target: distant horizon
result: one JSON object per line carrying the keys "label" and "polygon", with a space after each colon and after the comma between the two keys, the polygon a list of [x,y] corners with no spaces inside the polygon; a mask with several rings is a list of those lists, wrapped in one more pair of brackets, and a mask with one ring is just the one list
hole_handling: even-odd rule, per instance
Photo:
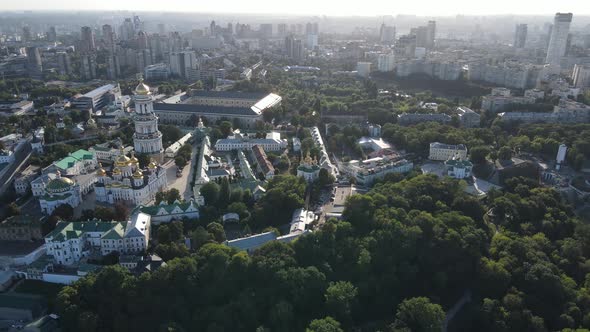
{"label": "distant horizon", "polygon": [[93,12],[115,12],[119,11],[142,12],[181,13],[263,15],[316,16],[351,17],[375,17],[404,15],[420,17],[486,16],[551,16],[558,12],[570,12],[577,16],[590,16],[590,1],[570,0],[563,0],[559,2],[547,2],[540,5],[539,1],[529,0],[514,1],[510,0],[502,0],[482,2],[475,2],[468,0],[449,0],[445,2],[420,0],[398,4],[385,0],[368,0],[361,3],[343,3],[330,0],[326,1],[301,0],[294,5],[290,5],[279,3],[269,0],[253,0],[246,2],[238,0],[227,0],[222,3],[205,3],[199,4],[183,0],[170,0],[166,2],[151,2],[132,0],[121,2],[114,0],[106,0],[90,3],[82,3],[72,0],[55,0],[50,3],[40,0],[24,0],[19,2],[8,2],[0,3],[0,12],[19,12],[23,11],[52,12],[76,11]]}

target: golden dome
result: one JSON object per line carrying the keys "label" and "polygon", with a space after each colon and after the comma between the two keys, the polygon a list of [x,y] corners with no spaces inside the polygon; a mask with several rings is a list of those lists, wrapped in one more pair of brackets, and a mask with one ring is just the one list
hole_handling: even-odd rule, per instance
{"label": "golden dome", "polygon": [[106,174],[106,172],[102,166],[101,162],[100,164],[99,162],[99,170],[97,171],[97,175],[100,176],[105,176]]}
{"label": "golden dome", "polygon": [[140,79],[138,84],[135,90],[135,93],[138,95],[148,95],[150,94],[150,90],[149,86],[144,83],[143,84],[143,79]]}
{"label": "golden dome", "polygon": [[121,170],[117,167],[115,167],[113,171],[113,174],[117,175],[121,174]]}
{"label": "golden dome", "polygon": [[156,169],[157,168],[157,164],[156,163],[152,158],[149,164],[148,163],[148,168],[152,169]]}
{"label": "golden dome", "polygon": [[143,178],[143,173],[138,169],[133,173],[133,177],[136,179],[140,179]]}
{"label": "golden dome", "polygon": [[138,164],[139,162],[139,161],[135,156],[134,152],[133,151],[131,152],[130,163],[134,164]]}
{"label": "golden dome", "polygon": [[124,150],[122,147],[120,150],[120,154],[117,158],[115,164],[117,166],[121,167],[125,166],[129,163],[130,159],[130,158],[125,155]]}

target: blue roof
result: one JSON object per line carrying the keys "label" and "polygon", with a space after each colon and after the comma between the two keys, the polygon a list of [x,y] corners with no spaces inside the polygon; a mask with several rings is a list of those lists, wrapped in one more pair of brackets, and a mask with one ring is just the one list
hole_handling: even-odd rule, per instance
{"label": "blue roof", "polygon": [[274,232],[268,232],[246,237],[233,240],[227,242],[228,246],[241,250],[248,250],[255,249],[263,245],[268,242],[275,240],[277,237]]}

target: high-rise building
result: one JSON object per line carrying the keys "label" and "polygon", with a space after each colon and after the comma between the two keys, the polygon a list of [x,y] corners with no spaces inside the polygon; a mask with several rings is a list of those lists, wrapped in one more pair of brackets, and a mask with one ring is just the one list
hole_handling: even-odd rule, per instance
{"label": "high-rise building", "polygon": [[31,29],[29,26],[24,26],[22,29],[22,40],[25,41],[30,41],[32,40],[32,36]]}
{"label": "high-rise building", "polygon": [[435,43],[436,25],[436,21],[428,21],[426,36],[426,43],[425,47],[428,49],[432,50],[434,47]]}
{"label": "high-rise building", "polygon": [[295,39],[292,35],[285,37],[285,52],[287,56],[288,57],[294,60],[299,60],[303,59],[304,50],[303,49],[303,44],[301,40],[299,39]]}
{"label": "high-rise building", "polygon": [[48,41],[53,42],[55,42],[57,39],[57,35],[55,26],[51,26],[47,32],[46,36]]}
{"label": "high-rise building", "polygon": [[110,55],[106,57],[107,65],[107,78],[111,80],[113,80],[121,76],[120,67],[118,57],[113,55]]}
{"label": "high-rise building", "polygon": [[58,71],[60,75],[70,75],[71,73],[71,65],[69,56],[67,52],[57,52],[56,55],[57,59]]}
{"label": "high-rise building", "polygon": [[272,38],[273,31],[272,24],[260,24],[260,34],[262,38]]}
{"label": "high-rise building", "polygon": [[82,78],[82,79],[89,80],[96,78],[96,59],[94,54],[86,54],[81,56],[80,70],[80,74]]}
{"label": "high-rise building", "polygon": [[198,69],[198,65],[196,56],[194,51],[183,51],[181,52],[176,52],[170,53],[169,57],[170,71],[171,75],[184,78],[186,79],[190,79]]}
{"label": "high-rise building", "polygon": [[379,55],[378,60],[378,71],[383,72],[390,72],[394,70],[395,66],[395,58],[393,53],[389,53],[391,54],[383,54]]}
{"label": "high-rise building", "polygon": [[163,36],[164,35],[166,34],[166,25],[162,23],[160,23],[157,25],[158,29],[158,34]]}
{"label": "high-rise building", "polygon": [[27,58],[27,69],[28,71],[31,76],[40,76],[42,73],[42,62],[40,53],[38,48],[36,47],[28,47],[26,48]]}
{"label": "high-rise building", "polygon": [[572,78],[573,85],[577,88],[579,88],[590,87],[590,65],[578,65],[577,63],[574,67],[573,71]]}
{"label": "high-rise building", "polygon": [[287,24],[283,23],[279,23],[277,27],[277,32],[279,37],[285,37],[287,34]]}
{"label": "high-rise building", "polygon": [[215,21],[212,21],[210,24],[210,35],[212,36],[216,35],[217,31],[217,27]]}
{"label": "high-rise building", "polygon": [[524,48],[525,46],[527,36],[528,28],[527,24],[517,24],[516,27],[514,41],[514,47],[517,48]]}
{"label": "high-rise building", "polygon": [[133,136],[134,145],[134,149],[136,153],[148,154],[160,162],[162,161],[163,153],[162,134],[158,129],[158,118],[154,113],[152,96],[148,86],[143,83],[141,79],[139,84],[135,90],[134,100],[135,104],[135,114],[134,118],[135,128],[135,132]]}
{"label": "high-rise building", "polygon": [[428,27],[426,26],[422,26],[415,28],[411,29],[411,34],[415,36],[416,40],[416,47],[420,47],[427,48],[428,43],[429,31]]}
{"label": "high-rise building", "polygon": [[148,47],[148,40],[147,35],[145,32],[141,31],[139,31],[137,37],[137,45],[138,49],[147,49]]}
{"label": "high-rise building", "polygon": [[106,48],[110,53],[114,53],[115,51],[115,34],[111,25],[106,24],[102,26],[102,37]]}
{"label": "high-rise building", "polygon": [[130,40],[132,40],[135,36],[135,29],[134,24],[131,19],[132,18],[126,18],[120,28],[120,39],[125,41]]}
{"label": "high-rise building", "polygon": [[555,71],[560,71],[560,66],[561,58],[566,54],[569,31],[573,15],[572,13],[556,13],[547,52],[546,63]]}
{"label": "high-rise building", "polygon": [[396,30],[395,26],[388,26],[383,23],[380,28],[380,42],[384,44],[392,44],[395,40]]}
{"label": "high-rise building", "polygon": [[91,52],[96,50],[94,35],[93,29],[87,26],[85,26],[81,28],[81,51],[84,52]]}

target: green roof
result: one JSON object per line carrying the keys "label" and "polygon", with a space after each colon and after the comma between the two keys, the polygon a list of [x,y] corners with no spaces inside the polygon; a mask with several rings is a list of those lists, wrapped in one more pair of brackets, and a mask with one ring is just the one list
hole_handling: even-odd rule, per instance
{"label": "green roof", "polygon": [[79,265],[78,270],[78,271],[83,272],[90,273],[98,270],[102,268],[101,267],[100,265],[91,264],[83,263]]}
{"label": "green roof", "polygon": [[94,153],[88,151],[83,149],[79,149],[68,156],[62,159],[55,163],[56,166],[61,169],[66,170],[66,169],[71,167],[77,162],[83,160],[92,160],[94,157]]}
{"label": "green roof", "polygon": [[93,153],[83,149],[80,149],[76,151],[69,155],[79,160],[89,160],[93,159],[94,155]]}
{"label": "green roof", "polygon": [[118,225],[124,228],[124,223],[120,222],[110,221],[88,221],[84,222],[62,222],[58,223],[55,229],[45,237],[51,237],[55,240],[61,241],[65,239],[78,238],[83,234],[87,232],[100,232],[105,233],[112,229]]}
{"label": "green roof", "polygon": [[79,161],[79,159],[69,156],[68,156],[64,158],[55,163],[55,165],[59,168],[63,170],[65,170],[69,168],[74,166],[75,163]]}
{"label": "green roof", "polygon": [[47,190],[52,191],[60,191],[68,189],[72,186],[74,185],[74,183],[71,179],[64,177],[58,177],[60,178],[55,178],[49,181],[46,187]]}
{"label": "green roof", "polygon": [[71,194],[65,194],[63,195],[45,195],[43,196],[43,200],[48,201],[57,201],[64,200],[71,196]]}
{"label": "green roof", "polygon": [[122,239],[124,235],[124,231],[125,231],[123,226],[121,223],[117,223],[117,224],[102,236],[101,239],[113,240],[117,240]]}
{"label": "green roof", "polygon": [[187,202],[168,204],[164,204],[149,206],[142,206],[139,210],[144,213],[151,215],[156,215],[161,208],[163,208],[166,212],[170,213],[177,207],[179,207],[183,212],[187,210],[191,205],[192,204],[198,211],[198,205],[194,202],[189,201]]}

